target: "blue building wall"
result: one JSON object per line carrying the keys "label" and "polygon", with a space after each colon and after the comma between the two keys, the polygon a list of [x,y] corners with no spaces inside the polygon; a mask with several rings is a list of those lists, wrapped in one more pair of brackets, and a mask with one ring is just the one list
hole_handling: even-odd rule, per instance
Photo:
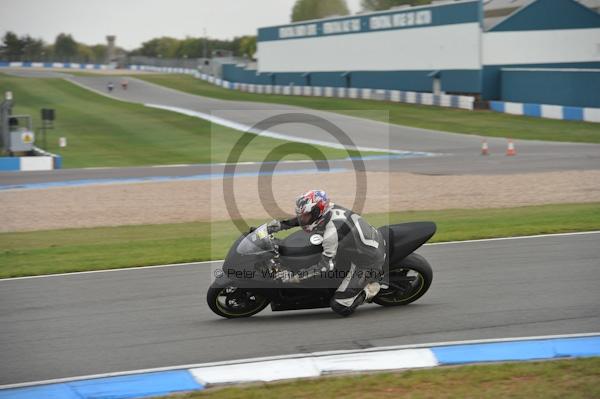
{"label": "blue building wall", "polygon": [[[248,69],[232,64],[225,64],[223,68],[223,79],[234,82],[256,84],[297,85],[308,86],[365,88],[412,91],[431,92],[433,87],[432,71],[360,71],[346,72],[342,71],[330,72],[265,73],[259,74],[254,70]],[[477,93],[481,91],[481,70],[444,70],[439,72],[443,91],[455,93]]]}
{"label": "blue building wall", "polygon": [[315,86],[328,87],[347,87],[347,79],[344,73],[339,72],[335,72],[312,72],[310,75],[311,85]]}
{"label": "blue building wall", "polygon": [[503,98],[503,93],[501,89],[502,81],[501,69],[506,68],[566,68],[591,69],[600,68],[600,62],[579,62],[577,63],[562,63],[540,64],[524,64],[502,65],[487,65],[483,67],[482,76],[482,97],[487,100],[499,100],[510,101],[510,100]]}
{"label": "blue building wall", "polygon": [[361,71],[361,72],[351,72],[351,86],[361,88],[387,89],[413,91],[432,91],[432,78],[428,76],[428,71]]}
{"label": "blue building wall", "polygon": [[222,71],[223,75],[223,79],[233,82],[247,83],[256,84],[273,84],[273,77],[268,73],[259,73],[255,70],[249,69],[233,64],[225,64]]}
{"label": "blue building wall", "polygon": [[442,91],[450,93],[480,93],[482,90],[482,70],[445,70],[441,72],[441,87]]}
{"label": "blue building wall", "polygon": [[285,72],[287,73],[274,73],[273,75],[275,76],[274,81],[276,85],[298,85],[303,86],[307,84],[307,78],[305,73]]}
{"label": "blue building wall", "polygon": [[519,70],[501,69],[501,98],[505,101],[524,103],[563,105],[581,107],[600,107],[600,70],[586,71],[570,71],[558,70],[554,71],[526,70]]}

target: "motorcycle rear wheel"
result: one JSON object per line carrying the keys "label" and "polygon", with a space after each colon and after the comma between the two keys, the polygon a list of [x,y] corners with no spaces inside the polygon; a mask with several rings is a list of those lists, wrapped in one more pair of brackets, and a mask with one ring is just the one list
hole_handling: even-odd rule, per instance
{"label": "motorcycle rear wheel", "polygon": [[234,318],[249,317],[258,313],[268,306],[270,301],[266,296],[262,295],[259,291],[236,287],[232,285],[227,286],[211,286],[207,293],[207,302],[211,310],[216,314],[225,318]]}
{"label": "motorcycle rear wheel", "polygon": [[415,301],[425,294],[430,287],[433,277],[433,273],[431,267],[425,258],[418,254],[412,253],[401,261],[396,264],[389,266],[389,273],[388,277],[389,285],[388,289],[381,289],[377,296],[372,301],[382,306],[397,306],[406,305]]}

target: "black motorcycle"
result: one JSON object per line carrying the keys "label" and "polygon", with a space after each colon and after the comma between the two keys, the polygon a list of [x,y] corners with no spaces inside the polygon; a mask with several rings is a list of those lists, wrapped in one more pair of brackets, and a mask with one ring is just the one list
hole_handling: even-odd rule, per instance
{"label": "black motorcycle", "polygon": [[[350,267],[350,259],[336,258],[336,274],[307,279],[295,284],[282,282],[275,277],[283,270],[295,272],[319,261],[322,251],[322,236],[298,231],[281,240],[268,233],[267,225],[263,224],[238,238],[230,249],[221,269],[215,270],[214,274],[215,278],[207,293],[207,302],[213,312],[225,318],[248,317],[258,313],[270,304],[272,311],[311,309],[329,307],[331,298]],[[433,275],[431,267],[425,258],[414,252],[435,234],[436,224],[431,222],[413,222],[379,227],[386,244],[386,260],[383,270],[383,287],[371,302],[384,306],[406,305],[415,301],[426,293],[431,284]]]}

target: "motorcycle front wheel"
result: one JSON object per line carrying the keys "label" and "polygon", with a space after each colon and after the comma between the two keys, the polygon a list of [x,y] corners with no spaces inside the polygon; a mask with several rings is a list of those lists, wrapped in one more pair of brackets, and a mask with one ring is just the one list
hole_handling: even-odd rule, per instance
{"label": "motorcycle front wheel", "polygon": [[234,318],[249,317],[262,311],[270,302],[268,298],[260,293],[260,291],[236,287],[232,285],[218,286],[212,285],[207,292],[207,302],[211,310],[216,314],[225,318]]}

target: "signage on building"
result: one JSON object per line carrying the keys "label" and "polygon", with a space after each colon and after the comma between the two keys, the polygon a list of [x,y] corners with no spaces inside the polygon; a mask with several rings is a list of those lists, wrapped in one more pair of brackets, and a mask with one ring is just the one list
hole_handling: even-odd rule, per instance
{"label": "signage on building", "polygon": [[479,23],[481,16],[481,5],[479,1],[473,0],[469,1],[460,1],[443,4],[414,7],[403,10],[393,10],[352,16],[310,21],[289,25],[260,28],[258,34],[258,42],[263,41],[289,39],[331,36],[335,35],[372,32],[388,30],[403,29],[465,23]]}

